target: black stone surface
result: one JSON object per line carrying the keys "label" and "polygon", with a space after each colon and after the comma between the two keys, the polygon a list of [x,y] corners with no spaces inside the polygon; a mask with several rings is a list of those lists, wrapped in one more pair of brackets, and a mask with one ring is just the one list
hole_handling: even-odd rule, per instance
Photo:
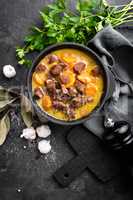
{"label": "black stone surface", "polygon": [[[20,117],[18,110],[14,108],[12,115],[12,127],[6,142],[0,149],[0,200],[77,200],[84,200],[88,199],[93,200],[133,200],[132,183],[130,177],[126,172],[115,178],[111,181],[105,184],[104,184],[96,180],[92,174],[86,171],[79,177],[67,188],[63,189],[56,183],[52,176],[55,171],[67,161],[75,155],[72,150],[66,142],[65,138],[67,131],[72,127],[62,127],[54,124],[50,124],[52,131],[51,141],[52,145],[52,151],[48,154],[37,159],[36,143],[30,143],[20,138],[20,135],[24,126]],[[26,79],[27,69],[23,67],[18,66],[15,56],[15,48],[18,44],[21,45],[23,41],[23,37],[27,34],[32,24],[39,22],[38,15],[38,10],[42,9],[42,7],[50,1],[40,0],[0,0],[0,84],[6,86],[16,86],[25,85]],[[12,80],[7,80],[2,74],[2,66],[6,64],[11,64],[15,66],[18,75]],[[128,38],[133,42],[133,30],[121,29],[119,30]],[[116,0],[112,3],[123,3],[127,1]],[[26,146],[26,149],[23,147]]]}

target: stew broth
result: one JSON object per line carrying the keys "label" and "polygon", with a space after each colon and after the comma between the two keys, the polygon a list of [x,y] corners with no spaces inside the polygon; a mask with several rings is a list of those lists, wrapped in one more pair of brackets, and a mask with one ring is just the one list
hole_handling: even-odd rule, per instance
{"label": "stew broth", "polygon": [[36,101],[40,108],[53,117],[57,119],[68,121],[79,119],[84,117],[90,114],[95,108],[95,107],[99,105],[104,89],[104,79],[102,70],[91,56],[79,50],[73,49],[61,49],[55,51],[44,57],[36,67],[32,77],[32,89],[33,95],[37,96]]}

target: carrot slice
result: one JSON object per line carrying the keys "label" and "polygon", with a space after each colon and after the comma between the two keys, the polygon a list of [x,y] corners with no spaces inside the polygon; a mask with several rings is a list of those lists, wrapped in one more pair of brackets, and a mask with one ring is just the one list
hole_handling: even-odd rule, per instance
{"label": "carrot slice", "polygon": [[93,84],[89,84],[85,89],[85,94],[88,96],[95,96],[97,91],[97,89],[95,85]]}
{"label": "carrot slice", "polygon": [[42,104],[43,108],[47,110],[47,109],[51,108],[52,104],[52,102],[50,96],[46,95],[44,95],[42,99]]}
{"label": "carrot slice", "polygon": [[43,85],[46,78],[45,73],[43,72],[34,72],[33,75],[33,79],[37,85],[38,84],[40,86],[42,86]]}
{"label": "carrot slice", "polygon": [[69,88],[74,85],[75,79],[75,74],[72,72],[68,70],[63,72],[62,72],[60,76],[61,82],[66,86],[64,87]]}
{"label": "carrot slice", "polygon": [[75,55],[74,55],[70,53],[62,53],[60,57],[61,57],[61,59],[70,64],[74,63],[73,64],[75,63],[77,59],[76,59]]}
{"label": "carrot slice", "polygon": [[91,82],[91,81],[90,77],[84,75],[84,74],[82,75],[78,75],[77,77],[80,82],[81,80],[81,82],[86,84]]}

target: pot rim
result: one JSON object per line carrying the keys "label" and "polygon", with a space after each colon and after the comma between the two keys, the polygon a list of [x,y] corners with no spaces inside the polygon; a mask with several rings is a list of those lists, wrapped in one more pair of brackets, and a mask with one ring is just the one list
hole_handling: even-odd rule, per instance
{"label": "pot rim", "polygon": [[[88,47],[84,45],[72,42],[64,42],[62,43],[58,43],[50,46],[44,49],[35,59],[33,63],[31,68],[28,73],[27,79],[28,95],[31,102],[36,113],[43,118],[48,120],[54,123],[62,125],[75,125],[80,124],[88,120],[102,108],[106,101],[108,97],[108,91],[110,80],[107,68],[104,64],[102,60],[93,50]],[[57,119],[50,115],[46,112],[41,109],[33,98],[32,91],[32,75],[34,70],[37,65],[41,60],[44,56],[48,55],[49,53],[59,49],[63,49],[66,48],[71,48],[80,50],[86,53],[87,53],[93,57],[103,70],[104,72],[104,77],[105,81],[104,88],[104,92],[102,96],[102,98],[99,105],[89,114],[86,116],[80,119],[69,121],[68,121]]]}

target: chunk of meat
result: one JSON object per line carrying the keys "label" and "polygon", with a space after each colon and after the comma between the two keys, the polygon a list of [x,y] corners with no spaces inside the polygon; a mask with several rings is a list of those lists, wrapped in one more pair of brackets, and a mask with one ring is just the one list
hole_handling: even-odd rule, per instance
{"label": "chunk of meat", "polygon": [[86,64],[83,62],[79,62],[75,64],[73,68],[75,73],[80,74],[85,68]]}
{"label": "chunk of meat", "polygon": [[64,102],[58,101],[53,101],[53,107],[56,109],[61,111],[65,111],[66,108],[66,104],[62,103]]}
{"label": "chunk of meat", "polygon": [[40,65],[39,63],[35,69],[35,71],[39,72],[44,71],[47,69],[46,65],[42,63],[40,63]]}
{"label": "chunk of meat", "polygon": [[92,96],[88,96],[86,97],[82,97],[82,102],[84,106],[86,103],[89,103],[93,102],[94,98]]}
{"label": "chunk of meat", "polygon": [[46,95],[44,95],[42,99],[42,105],[45,110],[46,110],[52,107],[52,102],[50,96]]}
{"label": "chunk of meat", "polygon": [[51,96],[53,100],[57,100],[61,101],[61,96],[62,92],[61,94],[61,89],[56,89],[54,93],[50,93]]}
{"label": "chunk of meat", "polygon": [[64,71],[60,74],[60,79],[61,83],[65,85],[66,88],[69,88],[73,86],[75,81],[75,74],[72,72],[68,70]]}
{"label": "chunk of meat", "polygon": [[67,94],[63,94],[62,90],[60,89],[56,89],[56,93],[54,101],[55,100],[65,102],[67,102],[70,98],[71,97]]}
{"label": "chunk of meat", "polygon": [[66,110],[66,113],[70,121],[71,120],[73,119],[74,120],[76,115],[74,109],[69,106],[68,106]]}
{"label": "chunk of meat", "polygon": [[93,97],[89,96],[90,97],[83,96],[80,96],[73,98],[71,104],[70,104],[72,108],[78,108],[86,104],[87,103],[92,102],[93,101]]}
{"label": "chunk of meat", "polygon": [[51,73],[48,73],[47,75],[47,79],[53,79],[53,77]]}
{"label": "chunk of meat", "polygon": [[51,55],[49,55],[48,58],[48,64],[51,64],[55,62],[58,62],[59,60],[58,56],[57,56],[53,54]]}
{"label": "chunk of meat", "polygon": [[85,89],[85,83],[84,85],[81,81],[77,80],[76,81],[75,86],[77,90],[81,93],[84,93]]}
{"label": "chunk of meat", "polygon": [[75,97],[78,93],[78,92],[75,87],[71,87],[70,89],[69,87],[69,94],[71,97]]}
{"label": "chunk of meat", "polygon": [[53,76],[58,76],[61,72],[63,67],[59,64],[55,65],[51,68],[51,70],[50,71]]}
{"label": "chunk of meat", "polygon": [[70,83],[69,82],[69,77],[67,75],[63,74],[61,74],[60,77],[61,83],[66,84]]}
{"label": "chunk of meat", "polygon": [[60,61],[60,65],[64,68],[63,69],[67,70],[69,67],[70,66],[66,63],[62,61]]}
{"label": "chunk of meat", "polygon": [[42,98],[44,94],[44,92],[42,88],[40,87],[36,88],[35,87],[34,94],[35,96],[39,98]]}
{"label": "chunk of meat", "polygon": [[47,80],[46,81],[46,87],[49,92],[55,92],[56,90],[56,85],[54,80],[50,79],[49,79]]}
{"label": "chunk of meat", "polygon": [[70,107],[75,109],[76,108],[80,108],[78,107],[82,106],[82,101],[81,97],[76,97],[74,98],[73,98],[70,104]]}
{"label": "chunk of meat", "polygon": [[70,96],[66,94],[63,94],[61,97],[61,101],[63,101],[65,103],[69,101],[70,100]]}
{"label": "chunk of meat", "polygon": [[93,70],[92,68],[91,74],[95,77],[100,77],[98,76],[102,75],[102,71],[100,67],[98,66],[96,66]]}
{"label": "chunk of meat", "polygon": [[54,81],[55,83],[56,88],[59,89],[60,87],[60,83],[57,79],[56,81],[56,77],[53,77],[51,73],[48,73],[47,76],[47,81],[49,79]]}
{"label": "chunk of meat", "polygon": [[63,85],[61,85],[61,89],[63,94],[69,94],[69,92],[67,88]]}

